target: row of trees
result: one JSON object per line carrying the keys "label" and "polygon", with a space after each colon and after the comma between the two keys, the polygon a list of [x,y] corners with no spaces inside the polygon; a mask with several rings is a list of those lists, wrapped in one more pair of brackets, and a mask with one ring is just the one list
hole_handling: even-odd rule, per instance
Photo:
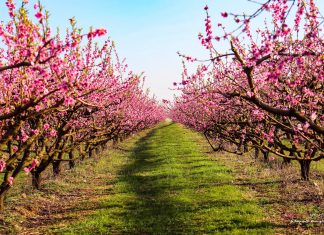
{"label": "row of trees", "polygon": [[104,42],[96,43],[96,38],[103,36],[108,32],[104,29],[91,29],[89,33],[83,34],[81,30],[77,27],[74,19],[70,19],[71,26],[63,37],[58,33],[54,34],[48,23],[49,13],[43,9],[40,3],[34,5],[34,16],[28,15],[28,1],[23,0],[19,7],[11,0],[6,1],[10,18],[7,22],[0,24],[0,36],[2,40],[0,52],[0,170],[3,175],[2,182],[0,186],[0,209],[4,208],[4,198],[8,191],[15,183],[15,179],[20,172],[24,171],[32,176],[32,185],[38,189],[41,185],[41,175],[49,166],[53,166],[53,175],[59,175],[62,162],[67,161],[72,168],[76,161],[92,155],[94,150],[104,148],[109,141],[117,141],[131,134],[153,125],[161,120],[164,116],[164,111],[155,99],[150,98],[148,93],[144,91],[141,77],[128,70],[124,61],[120,61],[115,49],[114,42],[108,39]]}
{"label": "row of trees", "polygon": [[[259,2],[260,6],[252,15],[244,15],[230,14],[226,12],[220,13],[223,18],[233,17],[238,26],[236,30],[230,31],[221,23],[217,24],[219,34],[214,35],[211,18],[208,13],[208,7],[205,8],[207,15],[205,23],[207,33],[198,35],[202,44],[209,52],[210,58],[199,65],[194,73],[190,75],[184,65],[183,79],[177,88],[182,91],[182,95],[176,99],[171,110],[172,119],[204,133],[215,151],[227,151],[240,154],[249,149],[255,149],[256,156],[263,152],[266,161],[270,153],[283,158],[285,163],[296,160],[300,163],[302,179],[309,180],[310,162],[318,161],[324,157],[324,116],[323,112],[324,100],[324,44],[322,35],[323,25],[323,18],[315,4],[314,0],[269,0],[263,3]],[[265,22],[265,27],[252,30],[254,20],[259,19],[261,14],[271,18]],[[200,60],[180,54],[187,61],[196,63]],[[223,49],[225,44],[229,45],[227,52]]]}

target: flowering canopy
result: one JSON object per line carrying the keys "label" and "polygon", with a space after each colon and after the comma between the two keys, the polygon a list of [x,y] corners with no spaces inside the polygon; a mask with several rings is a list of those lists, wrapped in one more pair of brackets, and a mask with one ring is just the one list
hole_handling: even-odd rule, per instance
{"label": "flowering canopy", "polygon": [[[241,24],[242,32],[236,36],[234,32],[227,32],[225,27],[219,22],[218,26],[223,30],[221,35],[213,36],[211,21],[208,11],[208,7],[204,7],[207,13],[206,24],[206,33],[198,35],[202,45],[210,52],[209,66],[202,65],[198,67],[197,72],[189,77],[184,70],[184,80],[178,88],[183,91],[183,95],[175,100],[174,108],[171,112],[172,118],[189,126],[201,131],[218,142],[218,150],[224,150],[233,151],[233,144],[239,147],[245,142],[256,148],[270,152],[285,158],[298,160],[301,164],[302,168],[313,160],[319,160],[324,157],[324,119],[323,110],[324,98],[323,45],[322,32],[323,26],[321,17],[313,0],[306,1],[268,0],[251,16],[232,14],[234,21]],[[264,28],[252,31],[250,25],[252,20],[262,11],[268,11],[271,16],[271,23]],[[229,45],[227,52],[217,50],[217,44],[221,39]],[[292,15],[294,24],[289,25],[289,20]],[[221,17],[228,17],[229,13],[223,12]],[[302,178],[309,178],[304,174]]]}
{"label": "flowering canopy", "polygon": [[0,197],[3,201],[3,196],[14,182],[14,179],[23,168],[26,173],[31,172],[34,178],[33,182],[38,188],[39,175],[51,164],[58,166],[67,153],[72,162],[88,153],[112,140],[117,140],[155,124],[164,118],[164,110],[155,99],[151,98],[143,89],[141,77],[129,71],[124,61],[120,61],[116,52],[114,42],[108,39],[101,46],[95,41],[97,37],[102,37],[107,34],[107,29],[91,29],[89,33],[83,34],[81,29],[77,28],[75,20],[70,18],[71,28],[66,31],[66,35],[54,34],[48,24],[49,13],[39,4],[34,5],[35,12],[29,16],[26,7],[29,1],[22,1],[22,6],[18,9],[12,0],[6,1],[10,18],[8,22],[0,24],[0,36],[2,43],[0,55],[0,172],[4,172],[4,179],[0,187]]}

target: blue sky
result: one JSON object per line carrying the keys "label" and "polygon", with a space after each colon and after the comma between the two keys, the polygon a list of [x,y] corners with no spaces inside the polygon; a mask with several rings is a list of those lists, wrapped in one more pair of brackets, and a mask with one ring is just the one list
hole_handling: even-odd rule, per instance
{"label": "blue sky", "polygon": [[[91,25],[95,28],[103,27],[107,29],[112,39],[116,41],[117,45],[117,49],[121,58],[126,58],[131,69],[139,73],[144,71],[146,76],[146,87],[160,99],[165,98],[170,100],[175,92],[171,90],[173,81],[180,81],[181,69],[181,60],[176,53],[178,51],[200,58],[207,58],[204,48],[200,44],[197,38],[198,33],[204,31],[204,20],[205,14],[203,8],[208,3],[214,21],[221,20],[220,12],[224,11],[237,12],[250,12],[257,6],[244,0],[42,0],[41,2],[50,13],[50,24],[54,27],[58,27],[63,31],[68,25],[68,19],[74,16],[77,20],[78,26],[83,28],[86,33]],[[0,20],[4,19],[5,10],[3,0],[0,4]],[[324,10],[324,0],[317,0],[320,8]],[[33,4],[37,0],[28,0]]]}

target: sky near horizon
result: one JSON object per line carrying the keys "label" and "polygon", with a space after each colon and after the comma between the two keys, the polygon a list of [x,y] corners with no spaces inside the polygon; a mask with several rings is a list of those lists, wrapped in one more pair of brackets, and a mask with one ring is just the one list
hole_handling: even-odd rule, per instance
{"label": "sky near horizon", "polygon": [[[204,31],[204,23],[205,13],[203,9],[206,4],[209,6],[213,21],[222,20],[219,12],[226,11],[238,13],[244,12],[248,13],[253,11],[257,6],[245,0],[125,0],[42,0],[41,3],[50,13],[50,23],[53,28],[59,27],[62,30],[69,26],[69,18],[75,17],[78,26],[83,28],[86,33],[92,25],[95,28],[106,28],[110,37],[116,42],[117,48],[120,58],[125,58],[131,70],[138,73],[144,72],[146,77],[145,86],[160,99],[172,99],[176,92],[172,90],[173,86],[173,82],[177,82],[181,81],[181,76],[182,66],[181,61],[176,52],[179,51],[185,54],[198,58],[207,58],[206,50],[200,45],[197,37],[198,33]],[[0,2],[0,20],[4,20],[7,13],[4,3],[5,1]],[[324,10],[324,0],[317,0],[318,6],[322,13]],[[37,0],[29,0],[32,6]],[[234,24],[231,20],[227,20],[229,24]],[[17,3],[22,1],[15,0]]]}

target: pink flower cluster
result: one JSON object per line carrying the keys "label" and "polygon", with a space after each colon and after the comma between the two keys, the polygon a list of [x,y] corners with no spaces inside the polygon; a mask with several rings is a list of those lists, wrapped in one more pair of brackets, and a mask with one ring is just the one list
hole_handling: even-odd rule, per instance
{"label": "pink flower cluster", "polygon": [[97,29],[94,31],[92,31],[87,34],[87,35],[89,39],[92,38],[96,37],[97,36],[102,36],[106,34],[107,34],[107,30],[105,29]]}
{"label": "pink flower cluster", "polygon": [[39,163],[37,159],[33,159],[31,165],[29,167],[25,167],[24,169],[25,173],[29,174],[27,173],[29,173],[38,166]]}
{"label": "pink flower cluster", "polygon": [[0,160],[0,172],[3,172],[6,166],[6,162],[2,160]]}

